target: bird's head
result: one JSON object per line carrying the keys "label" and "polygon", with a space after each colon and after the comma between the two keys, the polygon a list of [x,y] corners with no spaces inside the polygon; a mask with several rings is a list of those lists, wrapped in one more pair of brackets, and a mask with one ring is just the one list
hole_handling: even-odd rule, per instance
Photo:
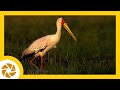
{"label": "bird's head", "polygon": [[76,37],[74,35],[67,24],[63,18],[64,17],[61,17],[57,19],[57,23],[58,23],[65,28],[68,32],[73,38],[76,42],[77,41]]}

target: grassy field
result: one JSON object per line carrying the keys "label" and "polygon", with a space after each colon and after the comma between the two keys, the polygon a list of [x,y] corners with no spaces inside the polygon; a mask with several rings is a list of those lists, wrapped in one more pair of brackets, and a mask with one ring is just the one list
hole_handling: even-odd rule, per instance
{"label": "grassy field", "polygon": [[[44,73],[49,74],[115,74],[116,72],[116,43],[116,17],[114,16],[64,16],[65,19],[70,28],[76,37],[78,41],[74,43],[74,41],[70,35],[66,32],[64,28],[62,28],[62,34],[61,39],[56,49],[53,49],[47,53],[44,57],[46,61],[45,65],[44,66]],[[59,16],[5,16],[5,55],[8,55],[13,56],[19,59],[24,49],[26,48],[36,39],[49,34],[54,34],[56,31],[56,21]],[[24,69],[24,73],[27,74],[39,74],[39,71],[36,70],[36,68],[29,64],[29,60],[32,58],[30,57],[26,59],[21,61],[22,64]],[[41,61],[37,57],[34,63],[39,66],[39,62]]]}

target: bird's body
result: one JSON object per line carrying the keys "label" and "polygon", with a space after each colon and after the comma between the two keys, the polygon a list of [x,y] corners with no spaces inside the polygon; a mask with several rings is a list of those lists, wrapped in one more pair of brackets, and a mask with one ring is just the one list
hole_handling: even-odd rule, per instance
{"label": "bird's body", "polygon": [[[46,53],[47,52],[51,49],[54,48],[56,48],[56,46],[60,40],[61,36],[61,29],[63,24],[65,28],[68,32],[69,32],[76,42],[76,39],[72,32],[71,32],[69,28],[65,22],[63,18],[58,18],[56,23],[57,29],[56,33],[52,35],[47,35],[40,38],[34,41],[29,47],[24,50],[21,56],[22,59],[23,57],[29,54],[35,53],[34,57],[31,61],[30,63],[36,67],[32,62],[36,57],[40,56],[41,58],[42,60],[43,58],[43,57]],[[41,51],[42,50],[44,51]],[[42,66],[41,67],[42,69]]]}
{"label": "bird's body", "polygon": [[[21,58],[22,58],[26,55],[39,52],[40,50],[44,50],[48,45],[50,47],[48,48],[49,50],[53,48],[56,48],[56,46],[60,39],[60,36],[59,38],[55,35],[47,35],[43,37],[36,40],[27,48],[23,51]],[[45,54],[44,52],[43,56]],[[55,38],[56,38],[56,39],[55,40]]]}

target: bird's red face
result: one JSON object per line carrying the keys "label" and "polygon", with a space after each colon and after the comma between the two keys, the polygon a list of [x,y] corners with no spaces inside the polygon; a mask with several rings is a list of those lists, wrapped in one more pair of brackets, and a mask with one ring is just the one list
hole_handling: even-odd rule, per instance
{"label": "bird's red face", "polygon": [[62,17],[62,21],[61,24],[64,25],[65,21]]}

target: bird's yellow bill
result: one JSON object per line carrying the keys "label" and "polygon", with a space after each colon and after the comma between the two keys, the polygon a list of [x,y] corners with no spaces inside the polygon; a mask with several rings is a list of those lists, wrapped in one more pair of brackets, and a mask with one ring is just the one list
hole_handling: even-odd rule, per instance
{"label": "bird's yellow bill", "polygon": [[68,23],[64,23],[63,25],[65,29],[66,29],[73,38],[76,42],[77,40],[76,38],[69,28],[67,24]]}

